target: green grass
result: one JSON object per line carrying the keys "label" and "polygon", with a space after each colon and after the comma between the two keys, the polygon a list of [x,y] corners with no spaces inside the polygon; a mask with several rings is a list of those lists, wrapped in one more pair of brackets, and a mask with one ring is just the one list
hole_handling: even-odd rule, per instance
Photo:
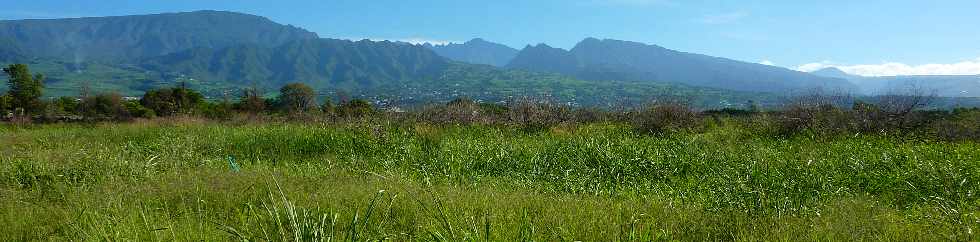
{"label": "green grass", "polygon": [[[531,133],[508,127],[373,123],[331,124],[232,124],[156,121],[127,124],[0,126],[0,221],[1,240],[138,240],[147,241],[196,240],[391,240],[494,241],[536,240],[540,241],[759,240],[975,240],[980,223],[976,194],[980,185],[980,143],[953,143],[882,136],[773,138],[758,135],[734,123],[722,123],[701,134],[639,135],[620,123],[562,126]],[[236,173],[227,159],[232,156],[241,169]]]}

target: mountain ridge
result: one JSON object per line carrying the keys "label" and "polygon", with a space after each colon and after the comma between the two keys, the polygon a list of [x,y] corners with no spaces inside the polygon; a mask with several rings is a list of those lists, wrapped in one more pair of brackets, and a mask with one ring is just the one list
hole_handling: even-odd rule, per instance
{"label": "mountain ridge", "polygon": [[425,43],[424,46],[434,51],[441,56],[457,61],[475,64],[481,64],[502,67],[511,61],[517,54],[519,50],[513,48],[499,43],[491,42],[481,38],[475,38],[461,44],[452,43],[441,45],[434,45],[430,43]]}
{"label": "mountain ridge", "polygon": [[27,52],[31,57],[79,61],[93,60],[102,61],[133,62],[142,58],[158,56],[198,47],[208,47],[219,48],[244,43],[253,43],[269,46],[273,46],[297,39],[313,39],[320,38],[314,33],[294,26],[278,24],[262,16],[224,11],[203,10],[203,11],[138,15],[52,19],[6,20],[0,22],[0,36],[8,36],[11,40],[21,44],[20,48]]}
{"label": "mountain ridge", "polygon": [[[794,89],[798,90],[820,88],[850,90],[857,89],[854,85],[841,79],[821,77],[788,69],[699,54],[676,51],[659,46],[636,42],[608,39],[590,38],[585,39],[569,50],[542,45],[526,47],[507,67],[511,68],[555,72],[590,80],[617,80],[673,82],[691,85],[745,91],[785,92]],[[543,55],[546,57],[533,57],[536,55]]]}

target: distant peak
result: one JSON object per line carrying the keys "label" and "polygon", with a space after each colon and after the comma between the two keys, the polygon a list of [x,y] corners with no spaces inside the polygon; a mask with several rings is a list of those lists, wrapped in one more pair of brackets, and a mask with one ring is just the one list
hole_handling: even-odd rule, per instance
{"label": "distant peak", "polygon": [[638,42],[613,39],[601,39],[592,37],[588,37],[579,42],[578,45],[634,45],[651,46],[660,47],[660,46]]}
{"label": "distant peak", "polygon": [[488,41],[484,40],[486,39],[480,38],[475,38],[473,39],[472,39],[466,42],[467,43],[487,43]]}
{"label": "distant peak", "polygon": [[848,75],[847,73],[836,67],[828,67],[826,68],[821,69],[811,72],[814,73],[827,74],[844,75]]}
{"label": "distant peak", "polygon": [[232,11],[216,10],[196,10],[198,11],[182,12],[177,12],[172,14],[183,15],[224,15],[245,16],[257,17],[266,18],[264,17],[252,14],[237,12]]}
{"label": "distant peak", "polygon": [[836,78],[846,78],[844,79],[850,78],[856,76],[845,72],[840,69],[836,67],[828,67],[826,68],[825,68],[810,72],[812,74],[820,76]]}

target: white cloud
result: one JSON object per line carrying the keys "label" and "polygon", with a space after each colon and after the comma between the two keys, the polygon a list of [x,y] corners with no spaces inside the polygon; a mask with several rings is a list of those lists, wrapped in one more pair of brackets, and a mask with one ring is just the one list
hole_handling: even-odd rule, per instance
{"label": "white cloud", "polygon": [[806,72],[814,71],[830,67],[835,67],[849,74],[865,76],[890,76],[913,75],[980,75],[980,58],[969,60],[948,64],[935,64],[911,65],[895,62],[885,62],[880,64],[842,65],[830,61],[826,61],[801,65],[795,69]]}
{"label": "white cloud", "polygon": [[404,42],[414,44],[422,44],[429,43],[435,45],[444,45],[452,43],[460,43],[459,41],[445,40],[435,39],[420,37],[398,38],[367,38],[350,37],[346,38],[341,39],[355,40],[354,41],[366,39],[373,41],[383,41]]}
{"label": "white cloud", "polygon": [[736,22],[750,15],[748,12],[738,11],[736,12],[724,13],[720,14],[708,15],[702,16],[698,21],[705,24],[726,24]]}
{"label": "white cloud", "polygon": [[759,62],[759,64],[771,66],[776,66],[775,63],[769,60],[763,60]]}
{"label": "white cloud", "polygon": [[432,39],[424,38],[404,38],[400,39],[396,39],[392,41],[397,41],[406,42],[414,44],[422,44],[429,43],[435,45],[443,45],[453,43],[458,43],[457,41],[445,40]]}

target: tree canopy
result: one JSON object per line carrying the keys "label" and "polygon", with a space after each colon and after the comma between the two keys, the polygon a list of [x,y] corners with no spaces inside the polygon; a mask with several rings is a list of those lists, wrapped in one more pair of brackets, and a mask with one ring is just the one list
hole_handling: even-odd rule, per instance
{"label": "tree canopy", "polygon": [[9,105],[13,109],[22,109],[24,112],[33,113],[41,111],[42,102],[39,100],[42,95],[44,77],[40,74],[32,75],[27,65],[21,64],[14,64],[2,69],[8,76],[8,85]]}

